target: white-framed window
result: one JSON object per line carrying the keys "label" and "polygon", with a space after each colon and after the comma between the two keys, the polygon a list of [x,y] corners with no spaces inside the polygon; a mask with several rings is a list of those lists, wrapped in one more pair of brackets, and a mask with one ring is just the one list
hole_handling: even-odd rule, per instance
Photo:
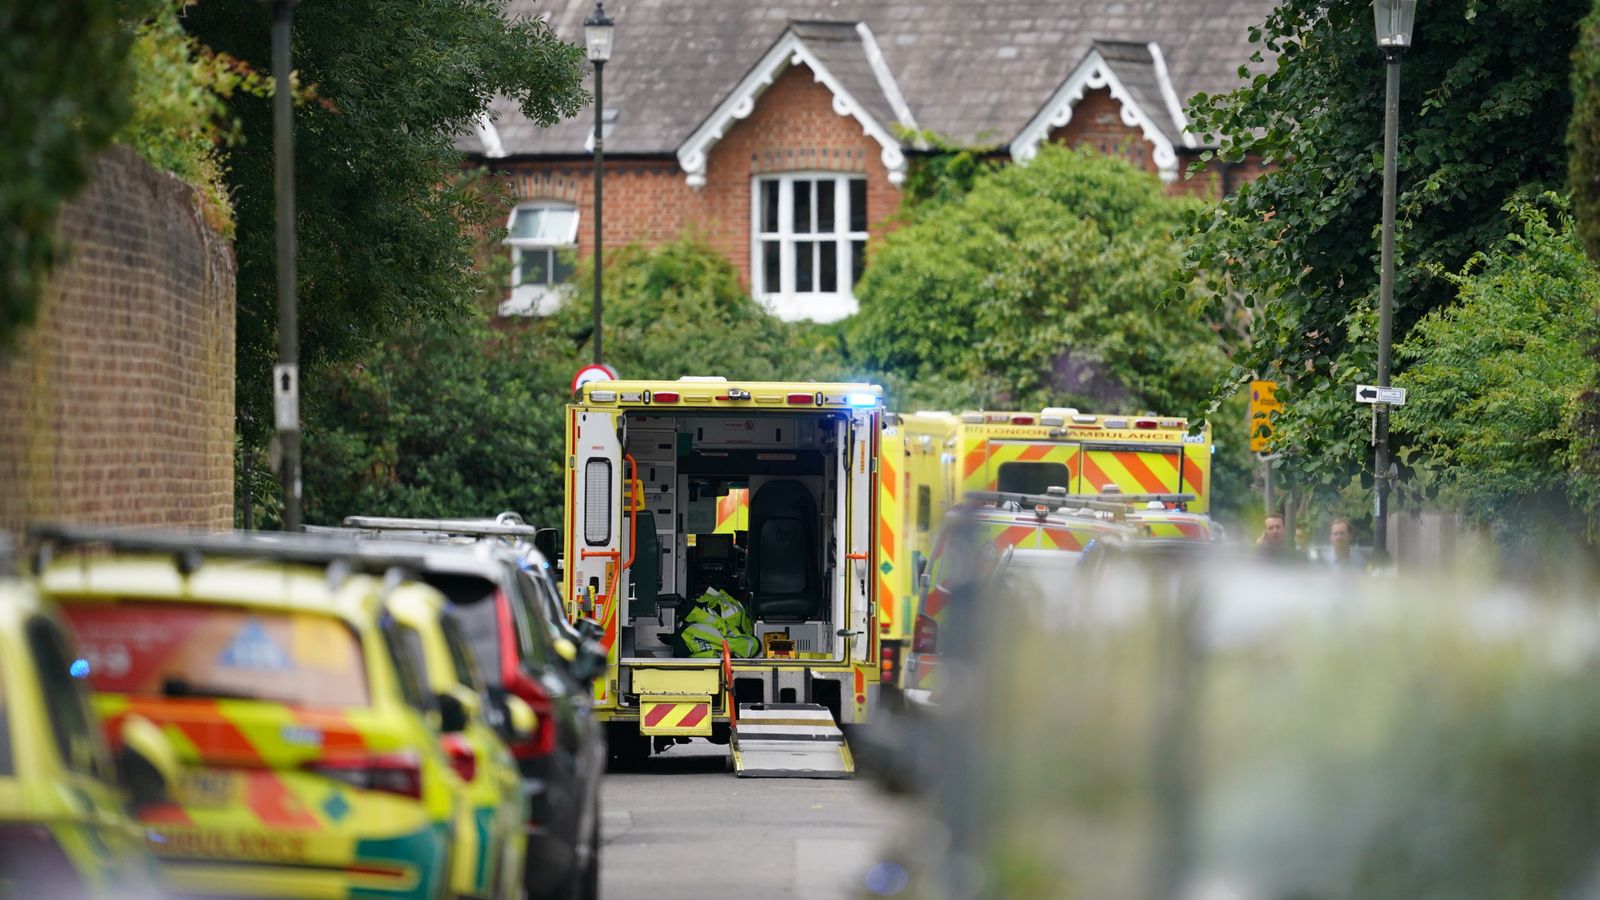
{"label": "white-framed window", "polygon": [[545,315],[554,311],[571,281],[573,274],[572,255],[576,250],[578,212],[573,204],[556,201],[532,201],[518,204],[511,212],[508,222],[506,244],[510,248],[513,276],[511,299],[501,305],[502,315]]}
{"label": "white-framed window", "polygon": [[752,279],[754,293],[784,318],[829,321],[847,316],[856,310],[853,288],[863,269],[868,232],[867,187],[865,176],[834,173],[795,173],[753,178]]}

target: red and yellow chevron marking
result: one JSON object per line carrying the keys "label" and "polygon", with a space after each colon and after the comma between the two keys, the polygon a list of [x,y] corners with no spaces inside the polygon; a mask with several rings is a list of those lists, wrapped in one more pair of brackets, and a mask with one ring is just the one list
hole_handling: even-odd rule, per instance
{"label": "red and yellow chevron marking", "polygon": [[997,490],[1000,467],[1007,463],[1054,463],[1065,467],[1066,476],[1062,486],[1070,489],[1072,481],[1077,479],[1079,468],[1079,445],[1051,441],[982,441],[964,457],[962,488],[964,492]]}
{"label": "red and yellow chevron marking", "polygon": [[732,534],[738,531],[748,531],[749,490],[745,488],[734,488],[726,495],[718,498],[716,509],[716,533]]}
{"label": "red and yellow chevron marking", "polygon": [[903,583],[907,576],[900,571],[899,546],[896,539],[898,529],[904,521],[904,494],[901,489],[899,467],[892,457],[896,454],[904,455],[902,440],[887,439],[882,442],[882,449],[879,463],[880,475],[878,529],[878,541],[880,566],[878,571],[879,627],[881,633],[889,634],[895,631],[900,615],[899,605],[909,594]]}
{"label": "red and yellow chevron marking", "polygon": [[1087,449],[1083,455],[1080,488],[1080,493],[1101,493],[1106,485],[1113,485],[1124,494],[1177,492],[1179,479],[1178,474],[1179,452],[1175,449],[1169,452],[1148,451],[1097,450]]}
{"label": "red and yellow chevron marking", "polygon": [[647,735],[706,736],[712,733],[712,721],[709,698],[699,697],[695,698],[670,698],[659,700],[645,700],[641,702],[640,732]]}

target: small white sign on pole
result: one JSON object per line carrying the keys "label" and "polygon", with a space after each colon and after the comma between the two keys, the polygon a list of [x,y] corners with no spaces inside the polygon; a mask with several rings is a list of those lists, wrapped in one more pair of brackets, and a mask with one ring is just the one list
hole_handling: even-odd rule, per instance
{"label": "small white sign on pole", "polygon": [[1357,385],[1355,395],[1357,402],[1372,404],[1384,404],[1394,406],[1403,406],[1406,402],[1406,390],[1402,388],[1376,386],[1372,385]]}
{"label": "small white sign on pole", "polygon": [[278,364],[274,366],[273,379],[275,426],[278,431],[296,430],[299,426],[298,403],[298,366],[288,364]]}

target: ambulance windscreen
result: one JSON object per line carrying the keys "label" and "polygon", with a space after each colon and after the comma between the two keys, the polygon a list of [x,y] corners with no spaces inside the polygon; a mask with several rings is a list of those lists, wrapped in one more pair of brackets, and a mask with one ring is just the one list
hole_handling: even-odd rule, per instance
{"label": "ambulance windscreen", "polygon": [[996,490],[1003,493],[1046,494],[1051,486],[1065,488],[1070,492],[1072,477],[1067,465],[1056,462],[1024,461],[1001,463],[998,468]]}
{"label": "ambulance windscreen", "polygon": [[357,635],[341,620],[317,613],[233,608],[219,605],[135,602],[74,604],[68,601],[63,608],[78,637],[81,655],[88,661],[90,683],[95,691],[144,696],[254,700],[310,707],[364,707],[370,703],[363,650]]}

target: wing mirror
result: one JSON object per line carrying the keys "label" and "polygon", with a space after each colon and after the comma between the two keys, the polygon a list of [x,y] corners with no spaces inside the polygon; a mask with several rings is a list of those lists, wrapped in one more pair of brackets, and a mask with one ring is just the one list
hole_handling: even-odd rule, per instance
{"label": "wing mirror", "polygon": [[506,721],[507,730],[512,740],[520,742],[532,737],[538,728],[537,715],[528,703],[516,695],[507,695],[505,699]]}
{"label": "wing mirror", "polygon": [[170,788],[178,781],[180,764],[176,750],[162,730],[147,718],[134,713],[123,720],[120,731],[121,748],[116,757],[116,765],[119,779],[127,794],[130,807],[135,810],[168,801]]}
{"label": "wing mirror", "polygon": [[595,640],[584,640],[581,647],[568,639],[560,638],[554,642],[556,651],[568,664],[569,671],[574,677],[586,682],[593,681],[606,671],[608,663],[608,656],[602,646]]}
{"label": "wing mirror", "polygon": [[598,641],[604,635],[604,627],[595,618],[583,617],[577,620],[575,626],[580,635],[587,640]]}
{"label": "wing mirror", "polygon": [[533,543],[535,547],[551,566],[559,570],[562,566],[560,551],[561,538],[557,528],[538,528],[533,538]]}
{"label": "wing mirror", "polygon": [[466,729],[470,720],[481,712],[481,707],[475,694],[464,687],[456,687],[437,695],[437,700],[439,715],[439,731],[444,734],[460,733]]}

